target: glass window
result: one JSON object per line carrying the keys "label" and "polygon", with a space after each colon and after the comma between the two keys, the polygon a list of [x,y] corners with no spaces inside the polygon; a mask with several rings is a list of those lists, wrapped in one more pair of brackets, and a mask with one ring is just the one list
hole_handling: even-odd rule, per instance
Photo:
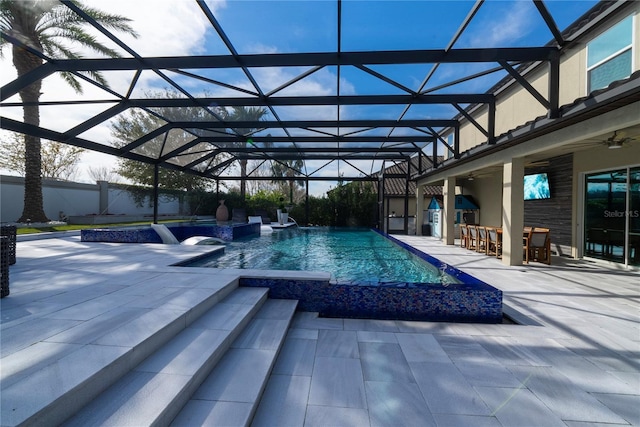
{"label": "glass window", "polygon": [[599,36],[588,44],[588,62],[587,66],[590,68],[614,54],[618,52],[630,48],[632,41],[632,17],[630,16],[625,19]]}
{"label": "glass window", "polygon": [[606,87],[613,81],[624,79],[630,75],[632,58],[631,51],[630,49],[602,64],[594,68],[589,71],[589,87],[590,91],[596,90]]}
{"label": "glass window", "polygon": [[587,55],[588,87],[588,92],[608,86],[613,81],[628,77],[631,73],[632,69],[633,20],[631,15],[590,42],[587,46],[588,51]]}
{"label": "glass window", "polygon": [[[454,136],[453,134],[449,134],[446,140],[449,147],[453,148],[454,146]],[[447,159],[453,157],[453,153],[448,149],[445,146],[444,151],[444,158]]]}
{"label": "glass window", "polygon": [[588,256],[620,262],[624,262],[624,239],[627,185],[627,177],[626,170],[619,170],[610,172],[588,175],[586,183],[585,230],[585,249]]}

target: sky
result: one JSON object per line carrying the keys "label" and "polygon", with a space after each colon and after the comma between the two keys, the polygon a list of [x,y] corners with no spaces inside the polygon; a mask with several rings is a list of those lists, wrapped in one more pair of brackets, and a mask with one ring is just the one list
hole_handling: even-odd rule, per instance
{"label": "sky", "polygon": [[[339,42],[342,51],[363,51],[446,48],[475,1],[343,1],[341,39],[337,39],[337,3],[333,1],[260,1],[229,0],[206,2],[239,54],[288,53],[336,51]],[[129,17],[140,36],[136,39],[126,36],[120,37],[141,56],[228,55],[229,51],[194,0],[85,0],[85,4]],[[452,48],[540,46],[551,40],[552,36],[532,2],[528,0],[507,1],[487,0]],[[60,107],[41,107],[41,126],[60,131],[66,131],[109,106],[70,106],[61,114]],[[340,93],[344,95],[375,93],[398,93],[396,89],[352,67],[342,67],[340,74]],[[326,67],[320,71],[282,91],[280,95],[331,95],[336,93],[337,67]],[[84,85],[84,94],[76,94],[56,75],[44,80],[41,100],[68,99],[108,99],[112,97],[94,86]],[[564,29],[597,2],[586,0],[546,0],[546,4],[560,29]],[[424,65],[370,66],[375,70],[414,90],[418,89],[432,67]],[[340,108],[341,119],[373,118],[398,119],[404,106],[351,106]],[[267,68],[251,70],[264,92],[276,88],[305,70],[297,68]],[[320,119],[337,119],[338,111],[333,107],[281,107],[276,110],[281,120],[309,118]],[[437,69],[426,88],[495,66],[495,64],[469,64],[463,67],[444,64]],[[323,167],[326,162],[308,161],[306,167],[308,173],[322,167],[319,174],[335,175],[336,169],[348,176],[379,171],[380,163],[355,164],[360,171],[342,162]],[[77,181],[91,182],[88,169],[97,166],[116,167],[116,158],[104,154],[89,152],[82,155]],[[254,89],[239,70],[219,70],[190,70],[204,76],[243,88]],[[238,92],[213,85],[207,85],[167,73],[188,90],[213,96],[238,96]],[[423,105],[411,108],[405,118],[450,118],[456,114],[452,107]],[[134,97],[165,89],[169,85],[152,72],[143,72],[134,89]],[[495,75],[463,83],[436,93],[462,93],[487,89],[503,75]],[[131,72],[105,72],[111,88],[121,93],[127,92],[133,76]],[[16,77],[9,49],[5,49],[0,60],[1,85],[7,84]],[[110,145],[112,140],[108,126],[100,126],[83,133],[81,137]],[[310,194],[320,195],[336,183],[332,182],[311,183]],[[22,114],[19,108],[3,107],[2,116],[21,120]],[[82,52],[88,57],[96,56],[90,52]],[[112,42],[102,38],[108,44],[113,46]]]}

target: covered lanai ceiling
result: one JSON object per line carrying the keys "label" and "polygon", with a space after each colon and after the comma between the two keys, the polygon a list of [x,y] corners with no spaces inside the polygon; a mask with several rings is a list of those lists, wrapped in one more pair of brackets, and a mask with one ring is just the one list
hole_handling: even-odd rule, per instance
{"label": "covered lanai ceiling", "polygon": [[[558,108],[558,88],[552,85],[541,94],[527,84],[518,74],[523,64],[542,63],[556,76],[562,47],[570,43],[573,29],[562,32],[595,2],[519,1],[394,2],[338,1],[309,2],[230,2],[224,7],[209,1],[188,2],[189,11],[206,25],[206,38],[196,53],[155,56],[153,48],[141,40],[125,38],[102,27],[72,2],[61,2],[93,26],[99,40],[121,52],[122,58],[53,59],[30,46],[22,45],[18,34],[2,34],[3,38],[43,58],[45,64],[20,79],[1,77],[1,129],[29,134],[109,154],[218,179],[239,179],[238,161],[253,160],[248,172],[264,163],[292,164],[297,159],[296,175],[310,180],[369,179],[383,166],[419,155],[418,174],[434,167],[430,160],[449,151],[455,158],[458,154],[457,143],[443,139],[443,130],[457,129],[467,106],[484,103],[495,114],[495,99],[490,89],[506,76],[511,76],[545,106],[552,118]],[[145,135],[121,145],[108,136],[112,122],[133,112],[145,112],[160,118],[156,127]],[[40,106],[42,120],[39,127],[23,123],[19,91],[38,79],[57,82],[55,90],[43,91]],[[229,122],[221,109],[235,107],[264,107],[268,112],[261,121]],[[58,77],[67,71],[84,80],[84,95],[78,95]],[[500,34],[513,30],[514,13],[527,15],[516,34]],[[495,136],[493,119],[486,126],[476,124],[491,142]],[[176,95],[163,98],[147,96],[161,88],[170,88]],[[187,106],[201,109],[195,120],[181,113]],[[108,88],[90,77],[97,70],[110,82]],[[176,23],[152,22],[159,31]],[[186,34],[195,21],[180,22]],[[602,2],[598,7],[603,8],[616,2]],[[149,8],[155,7],[153,2],[143,2]],[[185,131],[189,138],[175,136]],[[134,20],[133,27],[144,24]]]}

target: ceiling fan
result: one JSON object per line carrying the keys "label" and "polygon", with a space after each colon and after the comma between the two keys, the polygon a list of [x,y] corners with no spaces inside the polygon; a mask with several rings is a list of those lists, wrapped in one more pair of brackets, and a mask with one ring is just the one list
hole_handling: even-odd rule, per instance
{"label": "ceiling fan", "polygon": [[602,142],[607,145],[609,149],[615,149],[622,148],[623,144],[629,143],[635,139],[627,136],[626,137],[624,132],[614,131],[613,135],[607,139]]}
{"label": "ceiling fan", "polygon": [[612,135],[605,139],[603,137],[586,139],[576,143],[569,144],[563,147],[566,151],[572,151],[579,147],[582,148],[586,148],[593,147],[597,145],[601,146],[605,146],[611,149],[618,149],[634,141],[638,141],[640,137],[640,130],[636,127],[614,131]]}
{"label": "ceiling fan", "polygon": [[491,176],[491,172],[481,172],[477,171],[475,172],[471,172],[463,178],[467,181],[474,181],[475,179],[479,179]]}

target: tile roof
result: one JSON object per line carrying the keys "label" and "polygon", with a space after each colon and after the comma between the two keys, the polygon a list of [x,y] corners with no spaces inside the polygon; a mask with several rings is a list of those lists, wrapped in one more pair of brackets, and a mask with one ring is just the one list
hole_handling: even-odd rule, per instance
{"label": "tile roof", "polygon": [[[404,197],[406,190],[406,179],[402,178],[385,178],[385,197]],[[407,162],[402,162],[383,169],[385,175],[398,174],[407,174]],[[425,197],[429,197],[442,194],[442,186],[426,186],[424,189]],[[413,197],[416,193],[416,182],[412,180],[409,184],[408,194]],[[411,157],[411,171],[418,171],[418,157]],[[431,163],[428,157],[425,163],[425,159],[423,156],[423,169],[426,163]],[[442,156],[438,156],[438,162],[442,162]]]}

